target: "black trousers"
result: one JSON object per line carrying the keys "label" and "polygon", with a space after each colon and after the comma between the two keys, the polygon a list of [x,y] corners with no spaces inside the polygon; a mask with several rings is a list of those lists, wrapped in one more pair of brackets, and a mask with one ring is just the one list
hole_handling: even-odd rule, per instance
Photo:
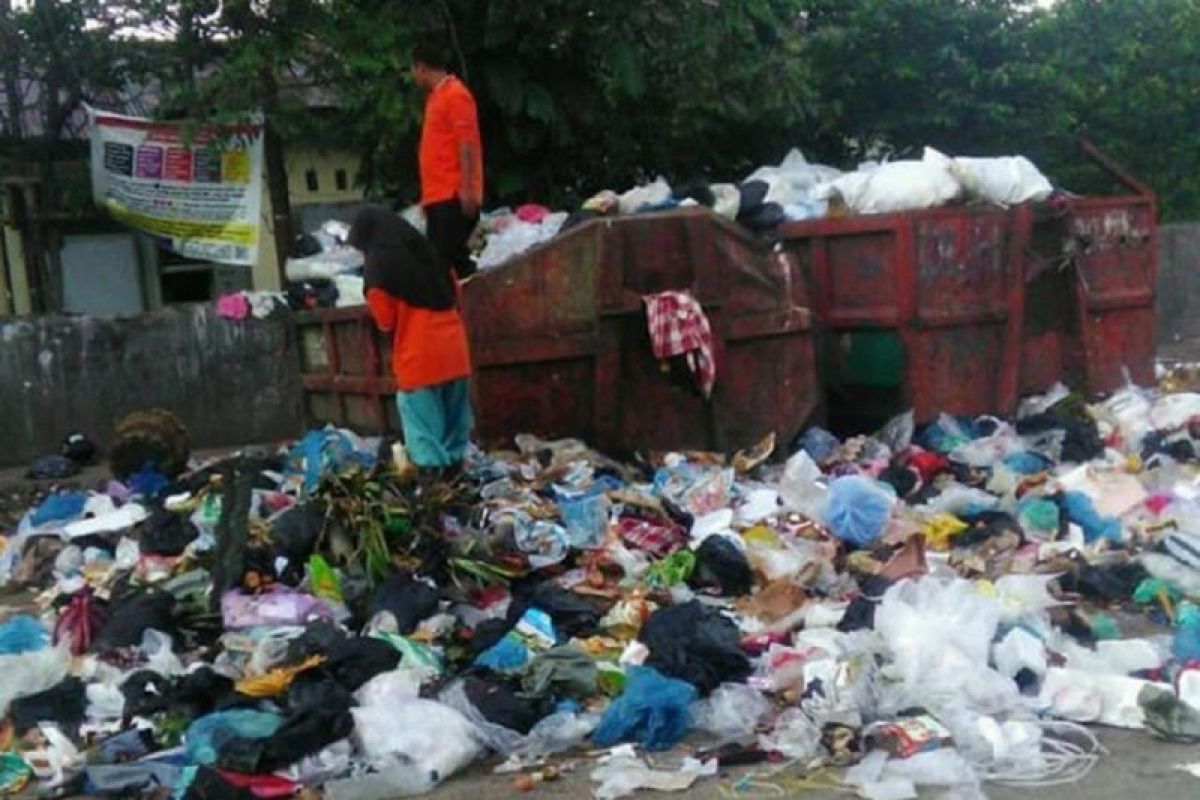
{"label": "black trousers", "polygon": [[468,218],[464,213],[458,199],[452,199],[425,206],[427,236],[443,264],[453,268],[459,279],[465,279],[477,270],[470,256],[468,241],[479,219],[478,215]]}

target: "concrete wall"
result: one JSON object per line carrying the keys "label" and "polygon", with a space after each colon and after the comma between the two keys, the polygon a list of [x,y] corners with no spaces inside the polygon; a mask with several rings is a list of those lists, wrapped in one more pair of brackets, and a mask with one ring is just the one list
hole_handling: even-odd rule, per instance
{"label": "concrete wall", "polygon": [[87,317],[43,316],[0,320],[0,466],[24,464],[40,453],[56,452],[63,437],[72,430],[81,430],[103,447],[107,445],[114,419],[132,410],[161,407],[176,413],[188,427],[194,449],[280,441],[302,433],[301,392],[294,335],[287,319],[237,322],[219,319],[211,306],[185,305],[126,319],[105,320]]}
{"label": "concrete wall", "polygon": [[1193,339],[1200,339],[1200,223],[1181,223],[1161,226],[1160,231],[1160,253],[1157,301],[1157,338],[1162,346]]}

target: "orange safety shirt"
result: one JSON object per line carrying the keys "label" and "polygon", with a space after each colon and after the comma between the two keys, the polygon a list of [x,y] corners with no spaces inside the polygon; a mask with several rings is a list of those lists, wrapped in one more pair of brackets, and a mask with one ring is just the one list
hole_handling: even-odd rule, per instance
{"label": "orange safety shirt", "polygon": [[471,368],[468,342],[464,323],[458,308],[437,311],[414,307],[378,288],[368,289],[366,299],[371,314],[380,330],[393,333],[392,367],[397,387],[400,391],[413,391],[469,376]]}
{"label": "orange safety shirt", "polygon": [[473,146],[474,169],[471,190],[476,200],[483,200],[483,170],[482,151],[475,100],[465,85],[457,77],[450,75],[443,79],[430,93],[427,99],[419,149],[419,159],[421,190],[421,203],[426,206],[456,198],[461,190],[462,174],[459,151],[460,146],[465,143]]}

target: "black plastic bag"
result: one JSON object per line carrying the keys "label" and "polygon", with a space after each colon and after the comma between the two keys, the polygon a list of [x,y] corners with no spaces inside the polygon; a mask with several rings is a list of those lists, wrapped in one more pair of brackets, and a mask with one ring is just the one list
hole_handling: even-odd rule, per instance
{"label": "black plastic bag", "polygon": [[370,615],[373,619],[380,612],[388,612],[394,617],[397,627],[396,632],[402,635],[411,634],[423,620],[437,613],[439,594],[438,590],[424,581],[414,578],[412,574],[406,571],[399,571],[392,574],[380,584],[373,595],[370,607]]}
{"label": "black plastic bag", "polygon": [[846,632],[873,628],[875,613],[885,591],[892,585],[893,581],[878,575],[874,575],[861,580],[859,594],[854,597],[837,626],[837,631]]}
{"label": "black plastic bag", "polygon": [[694,589],[715,587],[722,596],[731,597],[748,595],[752,591],[754,578],[745,555],[740,548],[724,536],[715,535],[707,537],[696,551],[695,566],[688,582]]}
{"label": "black plastic bag", "polygon": [[401,654],[393,647],[383,640],[369,637],[351,637],[335,644],[327,652],[328,660],[318,668],[335,678],[338,684],[350,692],[354,692],[376,675],[395,669],[401,660]]}
{"label": "black plastic bag", "polygon": [[274,557],[286,559],[287,565],[281,578],[290,585],[296,585],[304,574],[304,566],[314,551],[323,526],[323,511],[317,504],[309,503],[294,506],[281,514],[272,524],[271,535]]}
{"label": "black plastic bag", "polygon": [[178,680],[172,692],[173,705],[187,716],[193,718],[211,713],[221,701],[234,692],[234,681],[210,668],[205,666],[187,673]]}
{"label": "black plastic bag", "polygon": [[1143,565],[1136,561],[1115,562],[1104,564],[1093,564],[1080,560],[1073,565],[1073,569],[1058,577],[1058,584],[1064,591],[1079,594],[1089,599],[1107,602],[1126,602],[1131,598],[1137,586],[1150,575]]}
{"label": "black plastic bag", "polygon": [[64,456],[58,455],[44,455],[36,458],[24,475],[27,480],[60,480],[76,475],[81,471],[78,463]]}
{"label": "black plastic bag", "polygon": [[13,700],[9,708],[9,717],[19,737],[43,721],[58,723],[68,735],[72,735],[84,718],[87,703],[84,684],[80,679],[70,676],[49,689]]}
{"label": "black plastic bag", "polygon": [[524,597],[514,596],[507,615],[509,626],[515,625],[531,606],[548,614],[554,625],[559,641],[574,637],[586,637],[595,634],[601,616],[596,607],[584,597],[562,588],[551,582],[543,582]]}
{"label": "black plastic bag", "polygon": [[141,716],[148,716],[167,709],[171,704],[172,687],[168,680],[153,670],[146,669],[134,672],[127,677],[120,688],[125,700],[124,712],[126,717]]}
{"label": "black plastic bag", "polygon": [[97,454],[97,447],[85,434],[76,431],[69,434],[65,437],[61,446],[61,455],[81,466],[85,466],[94,462]]}
{"label": "black plastic bag", "polygon": [[751,664],[741,645],[737,625],[716,610],[708,609],[695,600],[684,604],[657,609],[644,623],[638,638],[651,652],[644,665],[654,668],[664,675],[686,681],[697,687],[702,696],[706,696],[722,682],[741,682],[751,673]]}
{"label": "black plastic bag", "polygon": [[537,722],[549,713],[550,708],[546,699],[521,696],[508,685],[497,679],[469,675],[463,678],[464,691],[471,704],[476,707],[484,718],[493,723],[522,734],[527,734]]}
{"label": "black plastic bag", "polygon": [[176,629],[173,617],[175,599],[169,593],[153,590],[147,590],[126,595],[113,601],[108,608],[108,620],[100,630],[91,648],[98,653],[124,647],[138,646],[146,629],[153,629],[174,636]]}
{"label": "black plastic bag", "polygon": [[335,707],[309,707],[289,717],[272,736],[264,738],[234,737],[218,749],[217,763],[222,769],[251,774],[263,774],[281,769],[319,751],[350,734],[354,727],[353,719],[347,706]]}
{"label": "black plastic bag", "polygon": [[140,553],[172,557],[182,554],[186,547],[200,535],[195,525],[186,517],[159,508],[146,520],[140,525],[139,545]]}
{"label": "black plastic bag", "polygon": [[297,664],[314,655],[323,655],[341,642],[348,638],[348,634],[334,622],[324,619],[317,619],[306,624],[304,631],[301,635],[290,640],[287,647],[285,664]]}
{"label": "black plastic bag", "polygon": [[340,684],[335,676],[322,667],[318,667],[299,673],[288,688],[284,703],[291,712],[296,713],[308,708],[339,708],[352,706],[355,702],[352,693]]}

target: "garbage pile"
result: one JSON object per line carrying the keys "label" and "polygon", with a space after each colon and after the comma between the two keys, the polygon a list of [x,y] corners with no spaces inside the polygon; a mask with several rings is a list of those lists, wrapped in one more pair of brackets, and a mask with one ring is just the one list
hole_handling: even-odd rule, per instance
{"label": "garbage pile", "polygon": [[[642,789],[679,790],[735,764],[758,764],[776,779],[850,788],[867,798],[907,798],[931,787],[982,797],[988,783],[1035,786],[1079,780],[1104,754],[1085,722],[1139,729],[1172,742],[1200,740],[1200,469],[1200,394],[1128,387],[1098,405],[1060,388],[1025,402],[1015,419],[944,417],[925,427],[902,415],[873,435],[841,439],[814,427],[782,453],[771,438],[731,457],[709,453],[650,454],[619,463],[576,442],[519,437],[511,452],[472,452],[461,476],[413,474],[403,470],[402,448],[333,429],[312,432],[283,453],[245,453],[97,491],[54,491],[29,510],[0,552],[0,583],[38,593],[30,612],[0,621],[0,793],[34,782],[42,789],[127,797],[168,790],[179,798],[317,796],[360,799],[421,795],[478,761],[515,775],[513,787],[528,790],[602,749],[587,765],[597,798],[618,798]],[[1131,620],[1156,632],[1148,637],[1122,635]]]}
{"label": "garbage pile", "polygon": [[853,173],[810,162],[794,148],[778,166],[762,166],[737,184],[695,180],[672,187],[664,177],[621,193],[609,190],[598,193],[572,213],[556,212],[533,203],[514,209],[499,209],[483,217],[476,238],[477,263],[481,270],[489,269],[588,220],[686,207],[706,207],[755,231],[769,231],[787,222],[853,214],[888,213],[932,208],[958,202],[977,202],[1004,206],[1048,200],[1055,189],[1031,161],[1021,156],[988,158],[950,157],[927,147],[921,159],[861,163]]}

